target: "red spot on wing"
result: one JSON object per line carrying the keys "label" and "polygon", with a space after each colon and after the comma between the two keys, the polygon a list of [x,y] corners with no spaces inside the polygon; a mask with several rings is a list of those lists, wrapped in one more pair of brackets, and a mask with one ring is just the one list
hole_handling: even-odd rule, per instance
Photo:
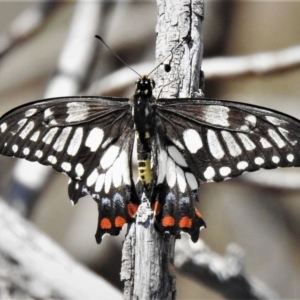
{"label": "red spot on wing", "polygon": [[162,221],[162,225],[165,227],[171,227],[175,225],[175,221],[173,217],[171,216],[167,216],[163,217]]}
{"label": "red spot on wing", "polygon": [[122,217],[121,216],[117,216],[115,219],[115,226],[118,227],[122,227],[125,223],[126,225],[126,220]]}
{"label": "red spot on wing", "polygon": [[152,206],[152,210],[154,211],[155,215],[158,215],[160,213],[161,209],[161,205],[159,201],[155,201],[155,202]]}
{"label": "red spot on wing", "polygon": [[192,219],[186,216],[185,216],[181,218],[179,222],[179,227],[182,228],[191,228],[192,226]]}
{"label": "red spot on wing", "polygon": [[112,225],[110,220],[107,218],[103,218],[100,223],[100,228],[103,229],[111,229]]}
{"label": "red spot on wing", "polygon": [[129,203],[127,206],[127,210],[128,214],[131,218],[134,218],[136,213],[138,209],[138,206],[137,205],[133,203]]}

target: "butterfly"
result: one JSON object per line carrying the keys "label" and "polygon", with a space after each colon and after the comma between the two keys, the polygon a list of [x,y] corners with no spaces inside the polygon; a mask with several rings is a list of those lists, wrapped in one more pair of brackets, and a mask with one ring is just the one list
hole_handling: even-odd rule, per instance
{"label": "butterfly", "polygon": [[[6,113],[0,120],[0,151],[2,155],[18,157],[48,165],[70,177],[68,192],[70,198],[75,204],[82,197],[88,194],[98,203],[99,218],[95,240],[100,243],[104,234],[118,235],[123,225],[133,220],[140,203],[139,189],[145,191],[156,215],[156,228],[161,232],[168,232],[178,237],[182,231],[189,233],[193,242],[198,241],[200,229],[206,225],[199,211],[194,208],[193,202],[198,200],[198,189],[201,184],[207,182],[217,182],[238,176],[245,172],[282,167],[300,166],[300,121],[288,115],[261,107],[218,99],[200,98],[157,99],[151,94],[156,84],[149,76],[141,76],[136,82],[136,89],[132,98],[94,97],[85,96],[56,98],[37,101],[20,106]],[[137,150],[139,181],[136,186],[133,180],[132,161],[133,143],[137,138]]]}

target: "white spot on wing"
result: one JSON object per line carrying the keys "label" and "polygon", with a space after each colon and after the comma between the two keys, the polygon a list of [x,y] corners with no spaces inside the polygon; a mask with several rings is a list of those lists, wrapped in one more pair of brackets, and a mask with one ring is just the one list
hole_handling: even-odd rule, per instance
{"label": "white spot on wing", "polygon": [[256,163],[254,164],[261,165],[265,162],[263,158],[259,157],[256,157],[254,161]]}
{"label": "white spot on wing", "polygon": [[35,154],[36,157],[41,158],[43,156],[43,152],[41,150],[37,150]]}
{"label": "white spot on wing", "polygon": [[243,170],[247,168],[248,167],[248,163],[245,161],[241,161],[237,164],[237,168],[240,170]]}
{"label": "white spot on wing", "polygon": [[167,149],[169,154],[176,163],[177,164],[181,166],[186,167],[188,166],[183,156],[178,150],[175,146],[169,146]]}
{"label": "white spot on wing", "polygon": [[12,146],[12,150],[15,154],[18,150],[18,144],[17,146],[16,144]]}
{"label": "white spot on wing", "polygon": [[195,177],[192,173],[186,172],[185,175],[188,183],[192,191],[193,190],[194,190],[198,189],[198,185],[197,181]]}
{"label": "white spot on wing", "polygon": [[2,123],[0,126],[1,131],[2,133],[6,131],[7,127],[7,124],[6,123]]}
{"label": "white spot on wing", "polygon": [[53,146],[53,149],[57,151],[57,152],[61,152],[64,148],[66,144],[67,140],[72,129],[72,127],[65,127],[62,131],[58,138],[57,137],[56,141]]}
{"label": "white spot on wing", "polygon": [[84,169],[82,164],[80,163],[78,163],[75,168],[75,171],[78,177],[80,178],[84,173]]}
{"label": "white spot on wing", "polygon": [[50,109],[52,108],[49,108],[45,110],[44,113],[44,117],[46,120],[49,116],[53,115],[54,112]]}
{"label": "white spot on wing", "polygon": [[119,147],[115,145],[111,145],[105,152],[100,160],[100,164],[103,169],[107,169],[113,164],[119,153],[120,148]]}
{"label": "white spot on wing", "polygon": [[127,153],[124,149],[119,156],[120,160],[121,168],[123,177],[123,181],[126,185],[130,185],[131,184],[130,169],[129,171],[128,155]]}
{"label": "white spot on wing", "polygon": [[268,133],[269,135],[277,145],[279,148],[283,148],[286,144],[281,138],[276,131],[272,129],[268,129]]}
{"label": "white spot on wing", "polygon": [[260,140],[260,142],[262,146],[264,149],[272,147],[272,146],[267,139],[266,139],[262,137]]}
{"label": "white spot on wing", "polygon": [[98,148],[103,140],[104,134],[103,130],[99,128],[93,128],[90,132],[86,140],[85,145],[86,146],[90,148],[90,151],[95,152]]}
{"label": "white spot on wing", "polygon": [[256,146],[252,141],[246,134],[242,133],[237,133],[237,134],[244,146],[246,150],[250,151],[256,148]]}
{"label": "white spot on wing", "polygon": [[186,146],[191,153],[195,153],[204,146],[203,145],[203,144],[200,136],[196,130],[192,129],[188,129],[183,132],[183,138]]}
{"label": "white spot on wing", "polygon": [[226,131],[221,131],[221,133],[226,144],[228,148],[229,152],[231,156],[235,157],[241,154],[242,152],[241,148],[240,147],[235,140],[231,133],[230,133]]}
{"label": "white spot on wing", "polygon": [[162,183],[164,180],[166,174],[167,162],[167,155],[166,151],[162,150],[159,151],[158,160],[158,174],[157,185]]}
{"label": "white spot on wing", "polygon": [[187,186],[183,170],[178,166],[176,168],[176,173],[177,181],[179,188],[179,190],[183,193],[184,193],[186,189],[186,184]]}
{"label": "white spot on wing", "polygon": [[121,185],[122,181],[122,167],[120,157],[120,155],[115,161],[112,167],[112,180],[114,187],[118,188]]}
{"label": "white spot on wing", "polygon": [[209,149],[212,155],[217,159],[221,159],[224,155],[225,154],[218,138],[215,132],[214,131],[209,129],[207,132],[207,137],[208,141]]}
{"label": "white spot on wing", "polygon": [[257,120],[255,116],[253,115],[247,115],[245,118],[245,122],[240,128],[240,130],[247,131],[249,132],[250,131],[256,126],[256,122]]}
{"label": "white spot on wing", "polygon": [[40,132],[39,130],[38,130],[34,132],[30,138],[31,141],[37,142],[38,138],[39,138]]}
{"label": "white spot on wing", "polygon": [[278,126],[284,124],[288,123],[287,122],[283,120],[281,120],[275,117],[269,116],[264,117],[272,124]]}
{"label": "white spot on wing", "polygon": [[47,160],[52,164],[56,164],[57,162],[57,160],[55,156],[51,155],[49,156],[48,156]]}
{"label": "white spot on wing", "polygon": [[220,175],[224,177],[229,175],[231,172],[231,168],[227,167],[222,167],[219,169]]}
{"label": "white spot on wing", "polygon": [[25,117],[29,117],[35,114],[37,110],[36,108],[32,108],[28,110],[25,112]]}
{"label": "white spot on wing", "polygon": [[173,188],[175,186],[176,180],[176,170],[174,161],[169,157],[167,160],[166,173],[166,179],[168,184],[170,188]]}
{"label": "white spot on wing", "polygon": [[14,134],[18,132],[25,124],[27,121],[26,117],[25,119],[21,119],[17,124],[18,124],[18,128],[14,131]]}
{"label": "white spot on wing", "polygon": [[27,147],[23,149],[23,153],[24,155],[28,155],[30,153],[30,149]]}
{"label": "white spot on wing", "polygon": [[103,186],[105,178],[105,174],[100,174],[97,180],[95,187],[95,192],[100,192]]}
{"label": "white spot on wing", "polygon": [[87,183],[86,181],[88,187],[92,186],[96,181],[98,177],[98,173],[97,169],[93,169],[95,170],[88,176],[87,181]]}
{"label": "white spot on wing", "polygon": [[277,164],[280,162],[280,158],[277,156],[272,156],[272,161]]}
{"label": "white spot on wing", "polygon": [[58,127],[54,127],[56,128],[51,128],[43,138],[42,140],[44,143],[49,145],[49,143],[50,145],[54,137],[58,130]]}
{"label": "white spot on wing", "polygon": [[109,193],[110,187],[111,187],[112,177],[112,168],[111,168],[106,172],[105,181],[105,185],[104,187],[105,193]]}
{"label": "white spot on wing", "polygon": [[207,168],[203,174],[207,181],[211,181],[212,179],[215,175],[215,170],[210,166],[208,167]]}
{"label": "white spot on wing", "polygon": [[72,156],[75,156],[77,153],[80,147],[82,141],[83,135],[83,129],[84,128],[81,127],[77,128],[69,144],[69,146],[67,150],[67,153]]}
{"label": "white spot on wing", "polygon": [[102,145],[101,148],[105,149],[111,142],[112,140],[111,136],[110,138],[107,138]]}
{"label": "white spot on wing", "polygon": [[297,142],[297,140],[291,140],[291,137],[289,131],[283,128],[279,127],[278,128],[278,129],[283,136],[293,145],[295,145]]}
{"label": "white spot on wing", "polygon": [[293,162],[294,158],[294,155],[293,154],[289,154],[287,155],[287,159],[289,162]]}
{"label": "white spot on wing", "polygon": [[22,131],[19,136],[23,139],[25,139],[30,132],[34,127],[34,122],[32,121],[30,121]]}
{"label": "white spot on wing", "polygon": [[229,108],[223,106],[215,105],[209,105],[204,108],[203,109],[204,116],[204,120],[208,123],[215,125],[223,126],[227,127],[229,126],[228,117]]}
{"label": "white spot on wing", "polygon": [[247,115],[245,118],[247,122],[248,122],[251,127],[255,127],[256,125],[257,120],[256,116],[252,115]]}
{"label": "white spot on wing", "polygon": [[67,114],[69,115],[66,120],[66,122],[78,122],[86,119],[88,115],[89,106],[83,102],[71,102],[67,104],[68,108]]}
{"label": "white spot on wing", "polygon": [[63,162],[61,165],[61,167],[64,171],[69,172],[70,171],[72,167],[70,163],[68,162]]}
{"label": "white spot on wing", "polygon": [[184,150],[185,149],[183,145],[182,146],[181,142],[177,141],[179,140],[172,139],[173,144],[177,146],[179,149]]}

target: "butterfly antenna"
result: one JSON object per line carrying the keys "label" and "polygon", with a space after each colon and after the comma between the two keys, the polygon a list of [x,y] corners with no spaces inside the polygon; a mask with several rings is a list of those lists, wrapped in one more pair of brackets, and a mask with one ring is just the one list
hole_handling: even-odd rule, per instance
{"label": "butterfly antenna", "polygon": [[[172,49],[171,53],[169,54],[156,66],[147,76],[149,76],[157,69],[158,69],[159,66],[163,64],[166,59],[173,55],[173,52],[181,46],[184,41],[183,39],[176,47]],[[171,68],[169,64],[168,64],[166,68],[165,66],[166,72],[169,72]]]}
{"label": "butterfly antenna", "polygon": [[117,58],[126,66],[139,76],[140,78],[143,77],[130,66],[118,55],[111,49],[99,35],[95,35],[95,37],[101,41],[113,55]]}

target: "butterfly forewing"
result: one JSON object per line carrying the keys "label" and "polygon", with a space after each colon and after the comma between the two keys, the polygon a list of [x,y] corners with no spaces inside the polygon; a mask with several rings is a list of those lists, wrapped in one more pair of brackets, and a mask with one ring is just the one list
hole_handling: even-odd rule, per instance
{"label": "butterfly forewing", "polygon": [[127,206],[133,198],[132,193],[133,186],[131,172],[131,155],[134,138],[134,133],[130,107],[127,99],[123,99],[80,97],[71,97],[69,98],[59,98],[36,102],[25,105],[10,112],[2,117],[0,125],[1,134],[0,147],[0,153],[5,155],[18,157],[52,166],[55,170],[65,173],[70,177],[69,192],[70,199],[76,203],[80,197],[90,193],[99,205],[99,226],[96,239],[101,242],[101,236],[106,232],[116,235],[122,226],[131,217],[128,213]]}
{"label": "butterfly forewing", "polygon": [[184,158],[192,172],[200,182],[214,181],[216,182],[238,176],[247,171],[254,171],[261,168],[270,169],[279,167],[300,166],[300,160],[299,154],[300,148],[298,138],[300,131],[300,124],[298,120],[280,113],[254,106],[226,101],[220,101],[205,99],[178,99],[178,101],[158,101],[157,113],[169,139]]}

